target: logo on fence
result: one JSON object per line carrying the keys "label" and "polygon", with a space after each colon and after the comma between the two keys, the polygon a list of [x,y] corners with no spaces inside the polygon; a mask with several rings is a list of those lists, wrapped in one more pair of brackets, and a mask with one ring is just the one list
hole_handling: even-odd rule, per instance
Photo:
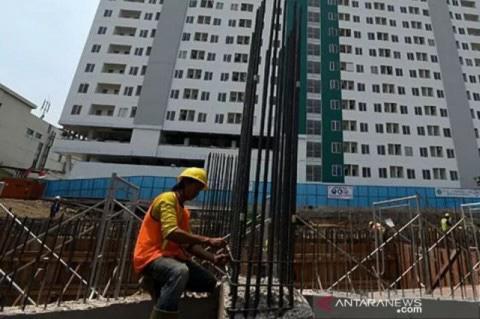
{"label": "logo on fence", "polygon": [[353,199],[353,187],[351,186],[328,186],[328,198],[331,199]]}
{"label": "logo on fence", "polygon": [[480,198],[480,190],[476,189],[465,189],[443,188],[437,188],[436,187],[435,192],[436,197],[445,197],[466,198]]}

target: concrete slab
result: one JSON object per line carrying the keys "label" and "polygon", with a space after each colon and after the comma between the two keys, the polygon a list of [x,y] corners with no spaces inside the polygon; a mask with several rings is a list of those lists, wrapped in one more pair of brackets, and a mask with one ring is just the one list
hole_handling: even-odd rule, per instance
{"label": "concrete slab", "polygon": [[[22,312],[15,308],[5,309],[6,311],[0,314],[0,318],[17,319],[101,319],[109,318],[122,319],[148,319],[154,303],[147,297],[143,296],[142,298],[129,298],[117,301],[111,300],[110,304],[99,302],[92,302],[85,304],[81,301],[76,302],[69,302],[60,307],[54,307],[52,306],[45,311],[40,310],[44,308],[35,308],[29,307],[26,312]],[[199,297],[187,297],[181,299],[180,310],[180,319],[189,319],[193,318],[212,319],[217,318],[218,314],[218,299],[209,296]]]}

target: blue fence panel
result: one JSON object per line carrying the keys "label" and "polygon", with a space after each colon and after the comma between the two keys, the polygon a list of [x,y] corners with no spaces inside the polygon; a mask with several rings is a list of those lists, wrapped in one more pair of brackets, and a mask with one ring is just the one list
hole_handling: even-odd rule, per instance
{"label": "blue fence panel", "polygon": [[[322,206],[343,207],[369,207],[375,202],[418,194],[420,197],[420,207],[443,208],[458,208],[463,203],[480,202],[480,198],[454,198],[436,197],[435,188],[417,187],[393,187],[371,186],[354,186],[354,196],[353,200],[344,200],[328,199],[327,192],[327,185],[323,184],[306,183],[297,185],[297,207],[311,206],[316,207]],[[97,178],[93,179],[61,180],[46,182],[44,197],[51,198],[58,195],[67,198],[92,198],[99,199],[105,197],[110,183],[110,178]],[[140,187],[140,198],[144,200],[151,200],[159,194],[170,189],[176,184],[176,179],[171,177],[135,176],[125,178],[131,183]],[[117,196],[126,199],[129,195],[125,189],[118,191]],[[201,203],[206,200],[208,191],[202,193],[197,201]],[[261,198],[263,190],[263,184],[260,184],[259,198]],[[253,192],[249,193],[249,202],[253,203]],[[272,184],[268,183],[266,188],[270,190]],[[225,196],[221,192],[219,196]]]}
{"label": "blue fence panel", "polygon": [[362,207],[363,208],[371,206],[371,204],[368,197],[364,196],[360,197],[359,198],[359,202],[358,207]]}
{"label": "blue fence panel", "polygon": [[324,185],[317,185],[316,190],[317,196],[327,196],[327,187]]}
{"label": "blue fence panel", "polygon": [[354,193],[355,195],[365,197],[363,196],[368,196],[368,187],[363,186],[359,186],[355,188]]}

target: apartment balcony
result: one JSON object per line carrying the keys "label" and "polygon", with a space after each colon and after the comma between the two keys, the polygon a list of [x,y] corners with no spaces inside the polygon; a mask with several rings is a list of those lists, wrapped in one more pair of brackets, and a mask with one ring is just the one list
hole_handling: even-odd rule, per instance
{"label": "apartment balcony", "polygon": [[95,93],[100,94],[114,95],[118,95],[119,94],[121,85],[120,84],[102,83],[98,83],[96,88]]}
{"label": "apartment balcony", "polygon": [[141,11],[135,10],[128,10],[122,9],[121,11],[120,9],[119,16],[120,18],[131,19],[137,20],[141,18]]}
{"label": "apartment balcony", "polygon": [[99,141],[81,140],[61,139],[57,140],[54,146],[54,151],[59,153],[70,154],[98,155],[125,156],[131,155],[131,145],[127,142],[123,143],[118,141]]}
{"label": "apartment balcony", "polygon": [[94,155],[121,156],[140,156],[177,159],[180,158],[194,160],[205,160],[210,152],[214,152],[216,150],[233,155],[237,153],[237,149],[218,149],[210,147],[203,147],[176,145],[159,145],[156,150],[144,149],[140,149],[128,142],[122,142],[110,140],[99,141],[91,140],[59,139],[54,146],[54,152],[75,154]]}
{"label": "apartment balcony", "polygon": [[123,26],[116,26],[114,29],[113,35],[120,36],[122,36],[135,37],[137,29],[133,27]]}
{"label": "apartment balcony", "polygon": [[107,52],[111,54],[128,55],[130,54],[132,47],[131,45],[117,44],[110,44]]}
{"label": "apartment balcony", "polygon": [[126,64],[108,63],[104,63],[102,69],[102,73],[111,74],[118,74],[123,75],[125,72],[127,66]]}

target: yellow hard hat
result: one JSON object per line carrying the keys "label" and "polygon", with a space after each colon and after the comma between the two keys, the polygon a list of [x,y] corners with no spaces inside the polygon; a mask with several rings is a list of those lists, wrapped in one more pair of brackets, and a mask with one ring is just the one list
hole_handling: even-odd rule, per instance
{"label": "yellow hard hat", "polygon": [[201,168],[194,167],[190,167],[182,171],[182,172],[177,178],[178,182],[179,181],[183,178],[190,178],[195,180],[203,184],[204,185],[204,189],[206,189],[209,187],[207,186],[208,182],[207,173],[205,169]]}

